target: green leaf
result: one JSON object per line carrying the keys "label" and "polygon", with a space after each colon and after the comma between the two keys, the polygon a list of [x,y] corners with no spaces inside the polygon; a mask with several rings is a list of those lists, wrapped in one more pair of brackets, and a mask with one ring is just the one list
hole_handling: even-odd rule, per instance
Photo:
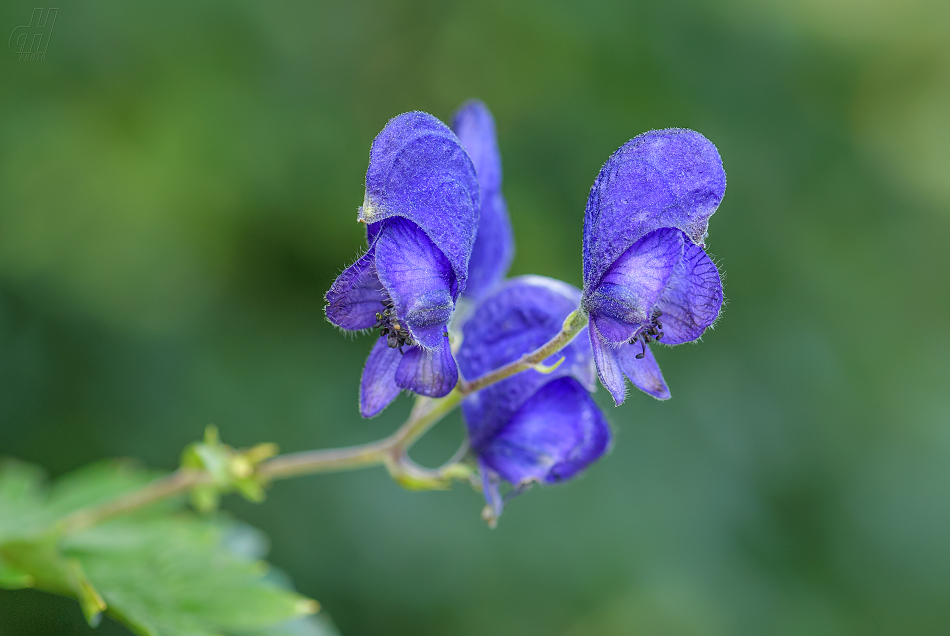
{"label": "green leaf", "polygon": [[43,485],[44,474],[41,469],[12,460],[7,460],[0,463],[0,541],[32,536],[47,528],[52,519],[50,511],[44,509],[43,503],[46,494]]}
{"label": "green leaf", "polygon": [[76,559],[70,559],[67,563],[67,570],[70,587],[77,595],[80,606],[87,621],[91,626],[96,627],[100,623],[102,613],[107,607],[105,602],[99,593],[87,578],[80,562]]}
{"label": "green leaf", "polygon": [[0,558],[0,589],[8,589],[12,590],[32,587],[35,583],[34,578],[28,573],[15,568],[7,564]]}
{"label": "green leaf", "polygon": [[93,466],[58,480],[50,489],[45,486],[40,470],[10,461],[0,467],[0,587],[30,586],[78,598],[89,623],[94,625],[103,609],[138,634],[153,636],[281,636],[335,633],[327,622],[300,620],[317,611],[317,603],[290,590],[260,559],[266,551],[266,540],[259,532],[220,515],[205,518],[183,509],[182,501],[165,502],[66,536],[59,536],[57,521],[70,512],[105,500],[144,484],[156,477],[127,463],[112,463]]}

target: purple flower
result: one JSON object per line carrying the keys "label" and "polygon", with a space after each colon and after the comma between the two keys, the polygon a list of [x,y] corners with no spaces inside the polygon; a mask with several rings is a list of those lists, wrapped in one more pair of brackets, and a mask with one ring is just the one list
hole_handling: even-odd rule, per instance
{"label": "purple flower", "polygon": [[[500,479],[511,482],[516,492],[532,483],[553,483],[571,478],[605,453],[610,443],[610,430],[601,411],[588,394],[596,388],[594,367],[590,349],[582,333],[571,344],[544,362],[551,365],[563,356],[564,361],[548,374],[528,370],[492,385],[466,398],[462,406],[472,449],[477,456],[483,479],[485,495],[494,516],[501,513]],[[500,367],[543,345],[560,331],[563,321],[580,303],[580,291],[566,283],[539,276],[524,276],[509,281],[483,301],[463,327],[463,340],[458,353],[459,364],[466,377],[475,378]]]}
{"label": "purple flower", "polygon": [[452,127],[475,166],[480,192],[481,211],[476,239],[469,263],[468,280],[464,295],[476,301],[482,298],[503,279],[509,268],[514,254],[514,241],[506,203],[501,191],[502,174],[500,154],[497,145],[494,120],[488,108],[481,101],[471,100],[462,105],[453,116]]}
{"label": "purple flower", "polygon": [[433,116],[420,112],[409,112],[392,119],[373,142],[366,178],[365,199],[357,217],[367,225],[368,250],[352,265],[342,272],[327,293],[326,316],[334,325],[352,331],[379,329],[380,335],[366,363],[361,381],[360,410],[365,418],[378,414],[404,389],[436,398],[448,394],[458,381],[458,370],[449,347],[447,326],[459,296],[466,287],[468,267],[477,229],[479,208],[478,183],[471,160],[452,131]]}
{"label": "purple flower", "polygon": [[721,159],[714,145],[700,134],[683,128],[646,132],[625,144],[607,160],[593,186],[586,206],[584,233],[584,292],[582,305],[590,318],[590,340],[599,377],[618,405],[625,399],[625,375],[636,387],[661,400],[671,396],[648,344],[654,340],[670,346],[698,339],[718,316],[724,298],[718,268],[704,251],[708,222],[724,195],[726,181]]}

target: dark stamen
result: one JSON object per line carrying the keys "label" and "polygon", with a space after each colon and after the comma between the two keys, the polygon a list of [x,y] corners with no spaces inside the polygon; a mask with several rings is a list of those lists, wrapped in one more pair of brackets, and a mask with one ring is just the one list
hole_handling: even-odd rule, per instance
{"label": "dark stamen", "polygon": [[402,346],[412,346],[416,344],[411,334],[408,330],[398,319],[392,301],[387,300],[382,302],[384,310],[375,314],[377,321],[373,328],[380,329],[380,337],[386,337],[388,347],[399,350],[402,355],[403,353]]}
{"label": "dark stamen", "polygon": [[634,344],[639,341],[641,345],[641,353],[636,355],[636,359],[644,359],[646,351],[646,344],[653,342],[654,339],[658,341],[663,337],[662,326],[658,319],[662,315],[661,311],[657,310],[652,313],[650,324],[630,338],[628,344]]}

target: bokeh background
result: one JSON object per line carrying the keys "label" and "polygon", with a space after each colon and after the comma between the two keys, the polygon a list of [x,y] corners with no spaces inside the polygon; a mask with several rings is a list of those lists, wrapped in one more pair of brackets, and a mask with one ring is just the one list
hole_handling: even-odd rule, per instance
{"label": "bokeh background", "polygon": [[[420,108],[446,120],[464,99],[480,96],[495,113],[518,251],[511,274],[540,273],[580,284],[582,215],[589,187],[608,154],[641,131],[672,126],[698,129],[718,145],[729,176],[728,194],[710,226],[709,248],[724,268],[728,306],[704,342],[657,353],[674,397],[664,404],[638,393],[617,410],[598,392],[616,431],[615,450],[577,482],[530,492],[511,503],[494,532],[479,519],[480,496],[465,486],[438,493],[403,492],[381,469],[279,482],[260,507],[229,498],[226,508],[270,534],[273,562],[290,573],[299,590],[321,601],[344,635],[718,635],[947,634],[950,619],[950,5],[942,0],[747,0],[643,2],[249,2],[62,2],[45,61],[20,62],[11,50],[0,50],[0,453],[44,465],[53,477],[103,457],[132,456],[156,468],[173,469],[181,449],[213,421],[232,445],[274,441],[287,451],[371,441],[392,431],[410,409],[406,397],[372,422],[359,420],[357,382],[371,340],[344,337],[323,320],[322,297],[337,273],[359,253],[364,237],[355,219],[370,142],[390,116]],[[0,635],[125,634],[113,622],[89,631],[74,603],[37,592],[0,592]],[[424,439],[414,456],[433,465],[449,457],[463,436],[457,415]],[[17,0],[0,5],[0,36],[29,20],[34,5]]]}

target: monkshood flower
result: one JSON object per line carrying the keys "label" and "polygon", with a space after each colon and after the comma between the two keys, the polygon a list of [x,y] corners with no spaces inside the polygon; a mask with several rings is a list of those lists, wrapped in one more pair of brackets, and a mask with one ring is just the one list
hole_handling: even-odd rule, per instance
{"label": "monkshood flower", "polygon": [[722,283],[716,266],[703,249],[709,221],[723,197],[727,179],[716,147],[700,134],[683,128],[646,132],[625,144],[607,160],[592,188],[585,212],[583,255],[584,275],[583,308],[590,317],[589,335],[599,377],[618,405],[625,399],[625,375],[636,387],[661,400],[671,396],[648,344],[654,340],[672,346],[698,339],[717,318],[723,301]]}
{"label": "monkshood flower", "polygon": [[[476,392],[465,399],[462,408],[472,450],[478,458],[489,520],[497,518],[503,508],[499,487],[501,478],[513,485],[514,494],[534,483],[548,484],[571,478],[605,453],[611,440],[610,429],[601,411],[589,395],[596,387],[595,371],[590,349],[582,333],[572,343],[544,362],[548,367],[545,373],[534,370],[525,371]],[[464,338],[458,353],[459,364],[465,377],[475,378],[515,360],[544,344],[559,332],[566,317],[578,307],[581,295],[579,290],[563,282],[541,276],[525,276],[508,281],[481,303],[463,327]]]}
{"label": "monkshood flower", "polygon": [[474,164],[479,184],[481,209],[477,235],[469,263],[468,280],[464,296],[476,301],[481,299],[505,277],[514,255],[514,240],[506,202],[501,191],[502,176],[501,159],[497,144],[494,119],[486,106],[478,100],[471,100],[462,105],[453,116],[452,128]]}
{"label": "monkshood flower", "polygon": [[454,133],[435,117],[421,112],[409,112],[392,119],[372,143],[366,179],[365,196],[357,218],[367,226],[368,250],[339,276],[326,294],[326,316],[334,325],[352,331],[379,329],[379,337],[364,367],[360,391],[360,410],[363,417],[372,417],[384,409],[403,389],[436,398],[448,394],[458,381],[458,370],[450,349],[447,328],[458,297],[466,287],[468,267],[478,225],[479,189],[474,166]]}

